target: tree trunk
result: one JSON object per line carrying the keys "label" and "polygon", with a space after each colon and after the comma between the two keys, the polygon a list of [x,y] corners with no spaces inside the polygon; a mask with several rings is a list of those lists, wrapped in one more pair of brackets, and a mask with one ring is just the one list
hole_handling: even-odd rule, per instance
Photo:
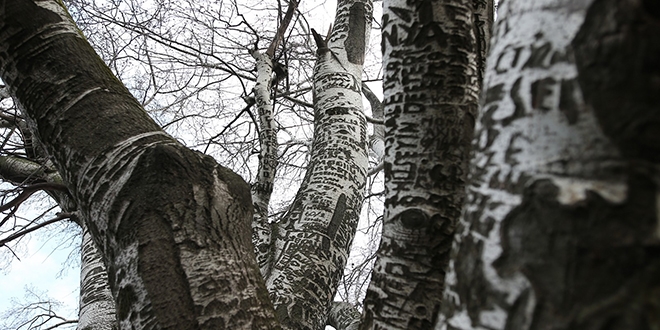
{"label": "tree trunk", "polygon": [[274,237],[274,255],[271,273],[267,280],[267,285],[279,319],[287,329],[321,329],[325,326],[328,312],[345,265],[357,225],[363,199],[368,162],[366,148],[366,126],[361,97],[361,77],[366,41],[372,17],[372,2],[347,0],[338,2],[336,18],[332,34],[325,40],[317,34],[317,61],[314,72],[315,130],[310,159],[305,177],[288,214],[276,226]]}
{"label": "tree trunk", "polygon": [[445,303],[437,329],[656,329],[660,327],[660,239],[658,206],[660,199],[658,173],[660,154],[660,87],[656,80],[660,74],[659,7],[651,2],[639,0],[562,0],[531,2],[524,0],[512,0],[501,4],[492,51],[489,56],[481,112],[477,122],[467,206],[448,277]]}
{"label": "tree trunk", "polygon": [[434,2],[414,1],[392,1],[384,3],[383,26],[385,128],[385,184],[386,192],[383,234],[366,299],[362,329],[429,329],[437,316],[441,303],[445,268],[448,261],[452,238],[463,204],[468,155],[478,103],[479,84],[476,41],[473,32],[473,10],[471,2],[447,0]]}
{"label": "tree trunk", "polygon": [[73,195],[93,237],[107,261],[110,286],[116,299],[119,324],[121,329],[168,328],[172,329],[277,328],[274,314],[256,263],[250,237],[252,212],[249,188],[243,180],[208,157],[190,151],[162,132],[125,88],[92,50],[59,1],[12,0],[0,3],[0,66],[2,77],[25,112]]}
{"label": "tree trunk", "polygon": [[103,262],[102,257],[94,243],[91,235],[88,230],[83,229],[81,249],[80,297],[79,316],[77,330],[117,330],[117,321],[115,305],[108,283],[108,276],[106,267]]}
{"label": "tree trunk", "polygon": [[256,83],[253,89],[259,116],[259,139],[260,147],[258,171],[256,179],[251,188],[251,193],[254,209],[254,220],[252,224],[253,236],[252,240],[255,246],[255,251],[261,274],[265,279],[269,275],[272,264],[273,249],[271,237],[272,233],[271,225],[268,220],[268,210],[278,163],[277,159],[278,149],[276,123],[273,112],[273,102],[271,98],[271,86],[273,70],[273,61],[268,55],[255,50],[252,54],[256,61],[256,67],[258,74]]}

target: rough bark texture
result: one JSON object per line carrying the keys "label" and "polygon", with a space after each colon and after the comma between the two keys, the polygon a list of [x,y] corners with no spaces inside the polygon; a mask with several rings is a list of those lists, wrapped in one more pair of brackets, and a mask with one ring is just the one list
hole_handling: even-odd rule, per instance
{"label": "rough bark texture", "polygon": [[472,0],[473,10],[473,22],[472,26],[475,39],[475,43],[477,60],[477,78],[480,90],[484,75],[486,65],[486,61],[490,46],[494,19],[494,0]]}
{"label": "rough bark texture", "polygon": [[288,214],[277,225],[274,234],[275,253],[271,273],[267,280],[267,285],[275,306],[277,316],[286,328],[299,330],[306,329],[322,329],[325,325],[327,314],[345,265],[360,213],[367,170],[366,127],[361,98],[361,74],[367,34],[370,28],[372,9],[371,1],[356,1],[339,1],[333,32],[326,41],[320,40],[314,75],[315,117],[315,130],[309,165],[305,177]]}
{"label": "rough bark texture", "polygon": [[117,304],[117,315],[121,329],[167,328],[172,329],[275,328],[275,319],[255,259],[250,237],[252,214],[249,188],[245,182],[210,158],[186,149],[160,130],[123,85],[119,82],[86,42],[59,1],[12,0],[0,2],[0,68],[2,76],[51,156],[86,220],[89,230],[107,261],[110,286]]}
{"label": "rough bark texture", "polygon": [[658,329],[660,322],[660,259],[658,163],[660,130],[658,107],[660,91],[658,83],[660,50],[658,8],[656,4],[640,0],[613,1],[605,0],[589,1],[549,0],[533,2],[521,0],[501,4],[492,52],[489,56],[482,109],[477,125],[468,201],[449,274],[446,301],[437,329]]}
{"label": "rough bark texture", "polygon": [[383,28],[385,124],[385,213],[382,238],[364,306],[362,329],[429,329],[438,315],[443,291],[445,267],[448,261],[453,232],[463,204],[468,155],[478,103],[479,82],[475,37],[473,33],[473,8],[470,2],[448,0],[435,2],[423,1],[392,1],[384,3]]}

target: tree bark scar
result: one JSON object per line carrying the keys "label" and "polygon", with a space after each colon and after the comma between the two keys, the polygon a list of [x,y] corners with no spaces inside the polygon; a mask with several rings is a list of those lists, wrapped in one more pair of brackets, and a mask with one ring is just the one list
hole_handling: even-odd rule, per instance
{"label": "tree bark scar", "polygon": [[605,134],[619,147],[624,156],[656,162],[660,162],[660,112],[657,107],[660,102],[660,34],[660,20],[657,15],[657,5],[649,5],[658,1],[629,0],[625,1],[613,0],[597,0],[591,6],[586,15],[585,21],[572,43],[579,74],[578,80],[586,102],[591,105]]}
{"label": "tree bark scar", "polygon": [[348,61],[354,64],[361,65],[364,63],[365,42],[365,18],[365,12],[364,3],[360,2],[356,2],[351,6],[350,10],[348,35],[344,42],[344,45],[346,50]]}
{"label": "tree bark scar", "polygon": [[[327,234],[330,241],[334,241],[337,232],[342,222],[345,217],[346,209],[347,196],[342,193],[339,197],[332,217],[330,222],[327,228]],[[330,249],[329,243],[326,249]]]}

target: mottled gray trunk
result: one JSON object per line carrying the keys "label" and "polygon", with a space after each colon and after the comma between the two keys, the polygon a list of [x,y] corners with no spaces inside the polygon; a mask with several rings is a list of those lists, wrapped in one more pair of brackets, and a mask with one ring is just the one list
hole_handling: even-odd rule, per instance
{"label": "mottled gray trunk", "polygon": [[372,1],[357,1],[347,0],[338,2],[337,13],[332,33],[327,40],[316,39],[319,46],[314,74],[315,130],[309,165],[305,177],[288,214],[276,225],[273,266],[267,284],[278,317],[286,328],[299,330],[306,329],[322,329],[325,325],[328,311],[344,268],[357,224],[363,198],[367,166],[367,154],[366,127],[361,98],[361,77],[366,41],[372,17]]}
{"label": "mottled gray trunk", "polygon": [[117,329],[117,319],[114,299],[113,298],[109,287],[107,270],[100,254],[88,230],[83,229],[81,249],[80,295],[79,316],[77,330],[113,330]]}
{"label": "mottled gray trunk", "polygon": [[658,166],[660,161],[660,85],[656,83],[660,72],[660,11],[657,4],[640,0],[549,0],[541,1],[511,0],[501,4],[491,52],[488,58],[481,112],[477,121],[468,200],[447,280],[446,300],[437,329],[660,329],[660,231]]}
{"label": "mottled gray trunk", "polygon": [[97,245],[107,261],[109,282],[117,304],[117,316],[121,329],[167,328],[176,329],[233,329],[276,328],[274,314],[256,263],[251,239],[252,205],[248,186],[243,180],[208,157],[189,150],[162,132],[91,48],[59,2],[54,0],[13,0],[0,3],[0,68],[3,79],[29,119],[40,140],[46,147],[74,198]]}
{"label": "mottled gray trunk", "polygon": [[383,22],[385,128],[385,180],[386,196],[382,238],[365,302],[362,329],[429,329],[435,320],[441,304],[445,271],[449,256],[453,232],[463,204],[468,155],[477,108],[479,85],[476,41],[473,31],[473,8],[471,2],[446,0],[433,2],[421,1],[390,1],[384,3]]}

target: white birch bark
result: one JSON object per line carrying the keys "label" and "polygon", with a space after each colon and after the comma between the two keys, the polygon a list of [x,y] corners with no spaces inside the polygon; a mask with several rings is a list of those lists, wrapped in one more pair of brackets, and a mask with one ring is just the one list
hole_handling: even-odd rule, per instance
{"label": "white birch bark", "polygon": [[345,265],[356,227],[361,207],[368,163],[367,154],[366,127],[361,98],[361,76],[366,42],[370,28],[372,9],[371,1],[349,1],[339,1],[334,26],[330,37],[319,45],[314,75],[315,130],[310,160],[305,177],[288,214],[275,226],[275,252],[273,266],[267,285],[279,319],[285,328],[296,329],[322,329],[325,325],[328,311]]}
{"label": "white birch bark", "polygon": [[[637,10],[636,19],[644,22],[640,1],[545,0],[533,1],[501,1],[491,53],[488,57],[481,112],[477,121],[467,203],[447,277],[446,301],[435,329],[648,329],[657,326],[658,304],[658,281],[660,262],[657,252],[658,242],[654,229],[658,227],[658,185],[625,155],[627,151],[616,146],[616,137],[603,131],[608,124],[601,114],[604,107],[594,99],[585,101],[583,91],[622,78],[604,74],[584,85],[584,74],[576,64],[576,45],[594,42],[601,51],[584,55],[587,69],[595,62],[617,65],[622,60],[613,55],[622,50],[603,47],[614,40],[630,36],[624,17]],[[660,48],[644,47],[631,51],[630,64],[652,53],[656,64]],[[610,110],[622,119],[631,108],[624,106]],[[591,34],[595,25],[610,31],[599,36]],[[645,97],[659,92],[647,87]],[[640,69],[631,64],[630,71]],[[606,97],[612,90],[597,97]]]}
{"label": "white birch bark", "polygon": [[81,252],[80,295],[79,314],[77,330],[113,330],[117,329],[117,321],[115,303],[109,288],[107,270],[101,255],[96,247],[88,230],[84,229],[82,237]]}
{"label": "white birch bark", "polygon": [[273,63],[269,55],[255,50],[252,54],[256,61],[257,75],[257,80],[253,90],[259,117],[259,140],[260,146],[258,171],[256,179],[251,188],[252,201],[255,209],[254,218],[252,225],[253,242],[255,246],[255,251],[261,274],[265,279],[269,275],[272,264],[273,252],[271,226],[268,220],[268,209],[278,163],[277,159],[278,153],[277,128],[273,111],[273,100],[271,100],[271,86],[273,70]]}

